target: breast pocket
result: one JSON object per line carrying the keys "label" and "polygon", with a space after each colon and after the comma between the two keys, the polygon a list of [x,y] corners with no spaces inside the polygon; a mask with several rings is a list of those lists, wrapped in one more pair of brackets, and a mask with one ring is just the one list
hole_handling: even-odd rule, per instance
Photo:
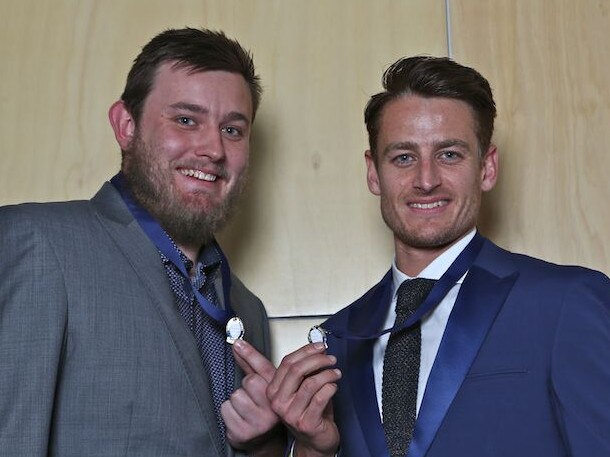
{"label": "breast pocket", "polygon": [[483,382],[487,380],[492,380],[496,379],[501,380],[502,378],[513,377],[525,376],[529,374],[529,370],[525,368],[501,368],[499,369],[489,370],[469,373],[465,379],[474,382],[479,381]]}

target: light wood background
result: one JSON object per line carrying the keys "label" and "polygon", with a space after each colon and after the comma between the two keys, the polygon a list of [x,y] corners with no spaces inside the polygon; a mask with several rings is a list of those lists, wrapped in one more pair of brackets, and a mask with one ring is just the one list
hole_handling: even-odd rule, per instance
{"label": "light wood background", "polygon": [[448,55],[481,71],[491,82],[499,109],[495,140],[501,150],[501,180],[485,201],[482,231],[507,248],[563,263],[583,264],[610,273],[610,249],[605,234],[610,228],[609,181],[610,167],[604,145],[610,119],[610,1],[588,0],[269,0],[50,0],[46,2],[0,0],[0,204],[88,198],[119,168],[119,153],[106,118],[106,110],[120,96],[131,62],[145,42],[163,29],[188,25],[222,29],[252,51],[266,91],[254,128],[251,181],[240,212],[221,236],[234,270],[266,302],[275,338],[275,360],[305,342],[306,328],[358,297],[385,273],[392,259],[391,237],[380,218],[377,201],[366,189],[363,153],[367,145],[362,112],[368,97],[379,90],[382,71],[400,56],[418,54]]}

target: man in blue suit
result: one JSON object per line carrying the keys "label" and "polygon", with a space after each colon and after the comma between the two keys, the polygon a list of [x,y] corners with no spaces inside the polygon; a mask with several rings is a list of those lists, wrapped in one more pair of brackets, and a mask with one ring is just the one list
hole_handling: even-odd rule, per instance
{"label": "man in blue suit", "polygon": [[[477,72],[445,58],[415,57],[398,60],[383,74],[384,91],[372,97],[364,113],[371,147],[365,154],[369,190],[380,197],[382,216],[394,235],[395,257],[390,272],[362,297],[321,324],[327,335],[328,356],[322,343],[305,346],[284,359],[267,391],[273,408],[295,434],[295,456],[398,457],[484,456],[503,457],[606,457],[610,455],[610,282],[604,274],[579,267],[560,266],[503,250],[478,234],[476,228],[482,194],[495,186],[498,169],[497,149],[491,142],[496,109],[488,82]],[[412,305],[417,294],[423,303]]]}

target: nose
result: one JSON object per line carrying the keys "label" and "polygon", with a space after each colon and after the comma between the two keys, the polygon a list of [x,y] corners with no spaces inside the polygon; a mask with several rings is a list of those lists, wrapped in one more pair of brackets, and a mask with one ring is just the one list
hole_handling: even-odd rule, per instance
{"label": "nose", "polygon": [[223,160],[225,156],[225,150],[221,131],[213,129],[205,129],[197,138],[197,142],[194,149],[196,157],[208,157],[211,161],[215,162]]}
{"label": "nose", "polygon": [[415,176],[414,187],[426,193],[430,193],[441,184],[441,174],[437,164],[432,158],[422,158],[417,167]]}

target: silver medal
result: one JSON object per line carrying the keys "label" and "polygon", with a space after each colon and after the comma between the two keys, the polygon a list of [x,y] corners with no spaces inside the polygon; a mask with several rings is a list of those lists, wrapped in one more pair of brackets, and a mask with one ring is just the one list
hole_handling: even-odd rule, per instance
{"label": "silver medal", "polygon": [[239,317],[233,317],[227,322],[226,327],[226,342],[230,344],[234,344],[237,339],[243,339],[245,331],[243,323]]}
{"label": "silver medal", "polygon": [[309,330],[308,335],[308,341],[311,343],[323,343],[326,349],[328,348],[327,341],[326,332],[321,326],[315,325]]}

